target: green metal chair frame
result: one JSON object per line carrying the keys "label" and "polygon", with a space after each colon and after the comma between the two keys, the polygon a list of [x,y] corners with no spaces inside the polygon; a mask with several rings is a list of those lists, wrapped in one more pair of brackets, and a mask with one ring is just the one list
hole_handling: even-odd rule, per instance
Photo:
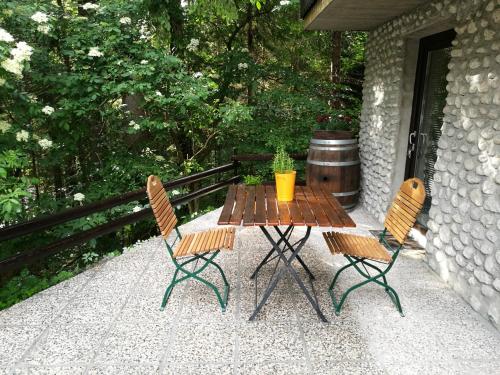
{"label": "green metal chair frame", "polygon": [[[384,229],[379,238],[379,242],[383,244],[387,249],[393,252],[391,260],[387,267],[383,270],[373,264],[366,261],[367,258],[363,258],[351,256],[344,254],[344,256],[350,263],[341,268],[335,275],[329,287],[328,291],[332,299],[335,310],[335,314],[338,316],[343,305],[348,295],[353,291],[371,282],[373,282],[384,287],[389,296],[402,316],[404,316],[399,297],[395,290],[388,283],[385,275],[389,272],[397,258],[403,246],[399,245],[396,249],[392,248],[387,242],[385,238],[387,229]],[[337,280],[341,273],[350,267],[354,267],[366,280],[355,285],[349,288],[344,292],[339,301],[337,301],[333,291]],[[371,276],[366,266],[378,271],[378,275]],[[359,263],[364,266],[364,271],[359,267]],[[383,281],[378,280],[382,278]]]}
{"label": "green metal chair frame", "polygon": [[[362,251],[358,254],[354,254],[342,253],[349,263],[338,270],[329,286],[328,291],[331,297],[335,313],[338,316],[345,301],[348,295],[355,290],[371,282],[383,287],[402,317],[404,315],[399,296],[393,287],[388,284],[386,276],[393,266],[404,244],[405,239],[413,226],[425,200],[425,189],[422,181],[416,178],[412,178],[404,182],[394,200],[384,223],[385,227],[383,231],[379,236],[378,243],[391,252],[390,258],[383,261],[378,260],[371,257],[362,256]],[[335,285],[341,273],[352,266],[365,280],[350,287],[342,294],[339,300],[336,299],[334,292]],[[394,247],[387,242],[387,232],[392,234],[400,246]],[[388,265],[383,270],[367,260],[369,260]],[[356,238],[362,244],[366,238],[359,236],[343,235],[350,238]],[[333,251],[329,238],[332,234],[325,233],[324,235],[331,250]],[[368,268],[376,271],[376,274],[370,275]]]}
{"label": "green metal chair frame", "polygon": [[[166,239],[164,240],[171,259],[176,268],[171,282],[167,288],[164,295],[161,306],[161,310],[163,310],[167,304],[174,287],[178,284],[191,278],[192,278],[198,281],[212,289],[216,295],[223,312],[226,310],[230,287],[222,268],[212,260],[221,252],[217,250],[207,257],[211,252],[207,252],[200,254],[196,254],[183,262],[179,263],[174,256],[173,247],[177,241],[183,239],[178,227],[175,226],[176,236],[172,244],[169,244]],[[222,297],[218,289],[215,285],[199,276],[209,265],[211,265],[217,268],[221,275],[224,283],[224,293]],[[191,271],[184,267],[196,261],[195,266],[200,259],[206,262],[199,268]],[[186,274],[177,279],[179,272]]]}
{"label": "green metal chair frame", "polygon": [[[198,281],[212,289],[216,296],[223,312],[226,310],[229,294],[230,286],[222,269],[214,260],[219,253],[221,248],[226,248],[231,249],[233,245],[234,233],[234,228],[220,229],[213,231],[199,232],[196,240],[192,238],[197,234],[189,234],[185,239],[191,236],[191,243],[183,244],[182,242],[183,238],[177,226],[177,219],[162,183],[158,177],[152,175],[148,177],[147,186],[147,192],[149,200],[159,228],[162,235],[172,262],[176,268],[172,279],[165,292],[160,309],[164,310],[175,286],[182,282],[193,279]],[[206,270],[208,266],[212,266],[216,268],[221,275],[224,285],[224,291],[222,295],[219,290],[214,284],[199,275]],[[167,240],[174,229],[175,231],[175,237],[171,243]],[[177,253],[174,247],[178,240],[180,249]],[[195,268],[200,260],[205,262],[199,268]],[[179,262],[177,258],[182,256],[183,261]],[[194,263],[192,269],[186,268]]]}

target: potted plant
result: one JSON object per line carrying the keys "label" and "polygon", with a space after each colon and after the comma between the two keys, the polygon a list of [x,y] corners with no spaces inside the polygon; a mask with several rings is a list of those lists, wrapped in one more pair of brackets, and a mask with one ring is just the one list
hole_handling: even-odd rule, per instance
{"label": "potted plant", "polygon": [[277,201],[292,201],[294,197],[294,191],[296,175],[296,171],[294,169],[294,161],[285,150],[283,146],[279,146],[276,151],[273,161],[273,165],[272,165],[275,176],[277,197]]}

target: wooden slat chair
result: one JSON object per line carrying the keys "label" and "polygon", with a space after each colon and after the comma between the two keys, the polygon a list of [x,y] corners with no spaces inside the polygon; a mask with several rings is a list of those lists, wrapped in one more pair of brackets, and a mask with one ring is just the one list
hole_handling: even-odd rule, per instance
{"label": "wooden slat chair", "polygon": [[[402,316],[404,316],[397,292],[387,283],[386,275],[394,264],[408,234],[413,226],[425,200],[425,189],[422,181],[417,178],[411,178],[403,183],[395,197],[389,210],[384,223],[385,228],[378,238],[360,236],[334,232],[323,233],[324,238],[332,254],[343,254],[350,263],[341,268],[335,275],[328,291],[332,299],[336,315],[339,315],[342,306],[350,292],[366,284],[373,282],[384,287],[386,291]],[[334,290],[335,284],[341,272],[353,266],[366,280],[351,287],[342,295],[338,302],[335,297]],[[399,244],[397,248],[392,247],[385,238],[388,232],[393,235]],[[383,271],[368,260],[388,265]],[[371,276],[367,267],[378,272]]]}
{"label": "wooden slat chair", "polygon": [[[177,219],[161,181],[158,177],[152,175],[148,177],[147,186],[147,192],[150,203],[159,228],[166,244],[168,251],[176,269],[171,282],[165,292],[161,307],[162,311],[166,305],[174,287],[181,282],[193,278],[201,282],[212,289],[215,293],[223,311],[225,311],[227,304],[229,292],[229,285],[223,271],[219,265],[214,262],[214,258],[218,255],[221,249],[232,250],[235,236],[235,227],[230,227],[217,229],[189,234],[183,237],[177,227]],[[215,285],[199,276],[210,264],[219,270],[225,286],[223,297]],[[186,266],[197,260],[205,261],[198,269],[192,270],[187,269]],[[169,242],[169,236],[175,228],[176,236],[170,244]],[[179,271],[184,275],[178,278]],[[181,263],[177,260],[183,258]],[[174,246],[179,239],[179,241],[175,247]]]}

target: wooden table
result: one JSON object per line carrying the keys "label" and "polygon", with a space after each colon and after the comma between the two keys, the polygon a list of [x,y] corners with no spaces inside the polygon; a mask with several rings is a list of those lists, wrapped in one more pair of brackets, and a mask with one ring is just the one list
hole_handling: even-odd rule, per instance
{"label": "wooden table", "polygon": [[[276,198],[275,186],[271,185],[246,186],[242,185],[233,185],[229,187],[225,203],[218,222],[219,225],[232,225],[259,226],[262,231],[273,247],[253,272],[251,278],[256,278],[260,268],[276,257],[285,264],[275,273],[250,319],[253,320],[262,308],[281,278],[288,272],[297,283],[321,319],[327,321],[320,309],[317,300],[313,298],[291,264],[296,259],[306,271],[312,281],[315,277],[298,254],[308,239],[312,226],[327,227],[355,227],[355,224],[333,195],[316,188],[296,186],[294,200],[290,202],[279,202]],[[290,244],[289,240],[295,226],[303,226],[307,227],[305,236],[293,244]],[[273,226],[280,239],[276,242],[269,233],[265,226]],[[281,226],[288,226],[284,232],[278,227]],[[289,251],[293,254],[287,258],[284,254]],[[274,254],[276,254],[271,260],[270,257]]]}

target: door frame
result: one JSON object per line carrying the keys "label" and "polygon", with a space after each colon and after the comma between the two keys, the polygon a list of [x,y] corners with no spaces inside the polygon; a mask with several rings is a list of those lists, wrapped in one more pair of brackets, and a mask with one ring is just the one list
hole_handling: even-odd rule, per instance
{"label": "door frame", "polygon": [[[415,167],[418,144],[420,138],[418,133],[421,117],[421,110],[427,70],[429,52],[453,46],[452,42],[456,37],[456,33],[454,29],[443,31],[420,39],[415,78],[414,90],[410,123],[407,141],[407,146],[405,170],[405,179],[412,178]],[[410,134],[417,132],[414,141],[414,151],[409,159],[408,157],[408,151],[411,146],[410,141]]]}

